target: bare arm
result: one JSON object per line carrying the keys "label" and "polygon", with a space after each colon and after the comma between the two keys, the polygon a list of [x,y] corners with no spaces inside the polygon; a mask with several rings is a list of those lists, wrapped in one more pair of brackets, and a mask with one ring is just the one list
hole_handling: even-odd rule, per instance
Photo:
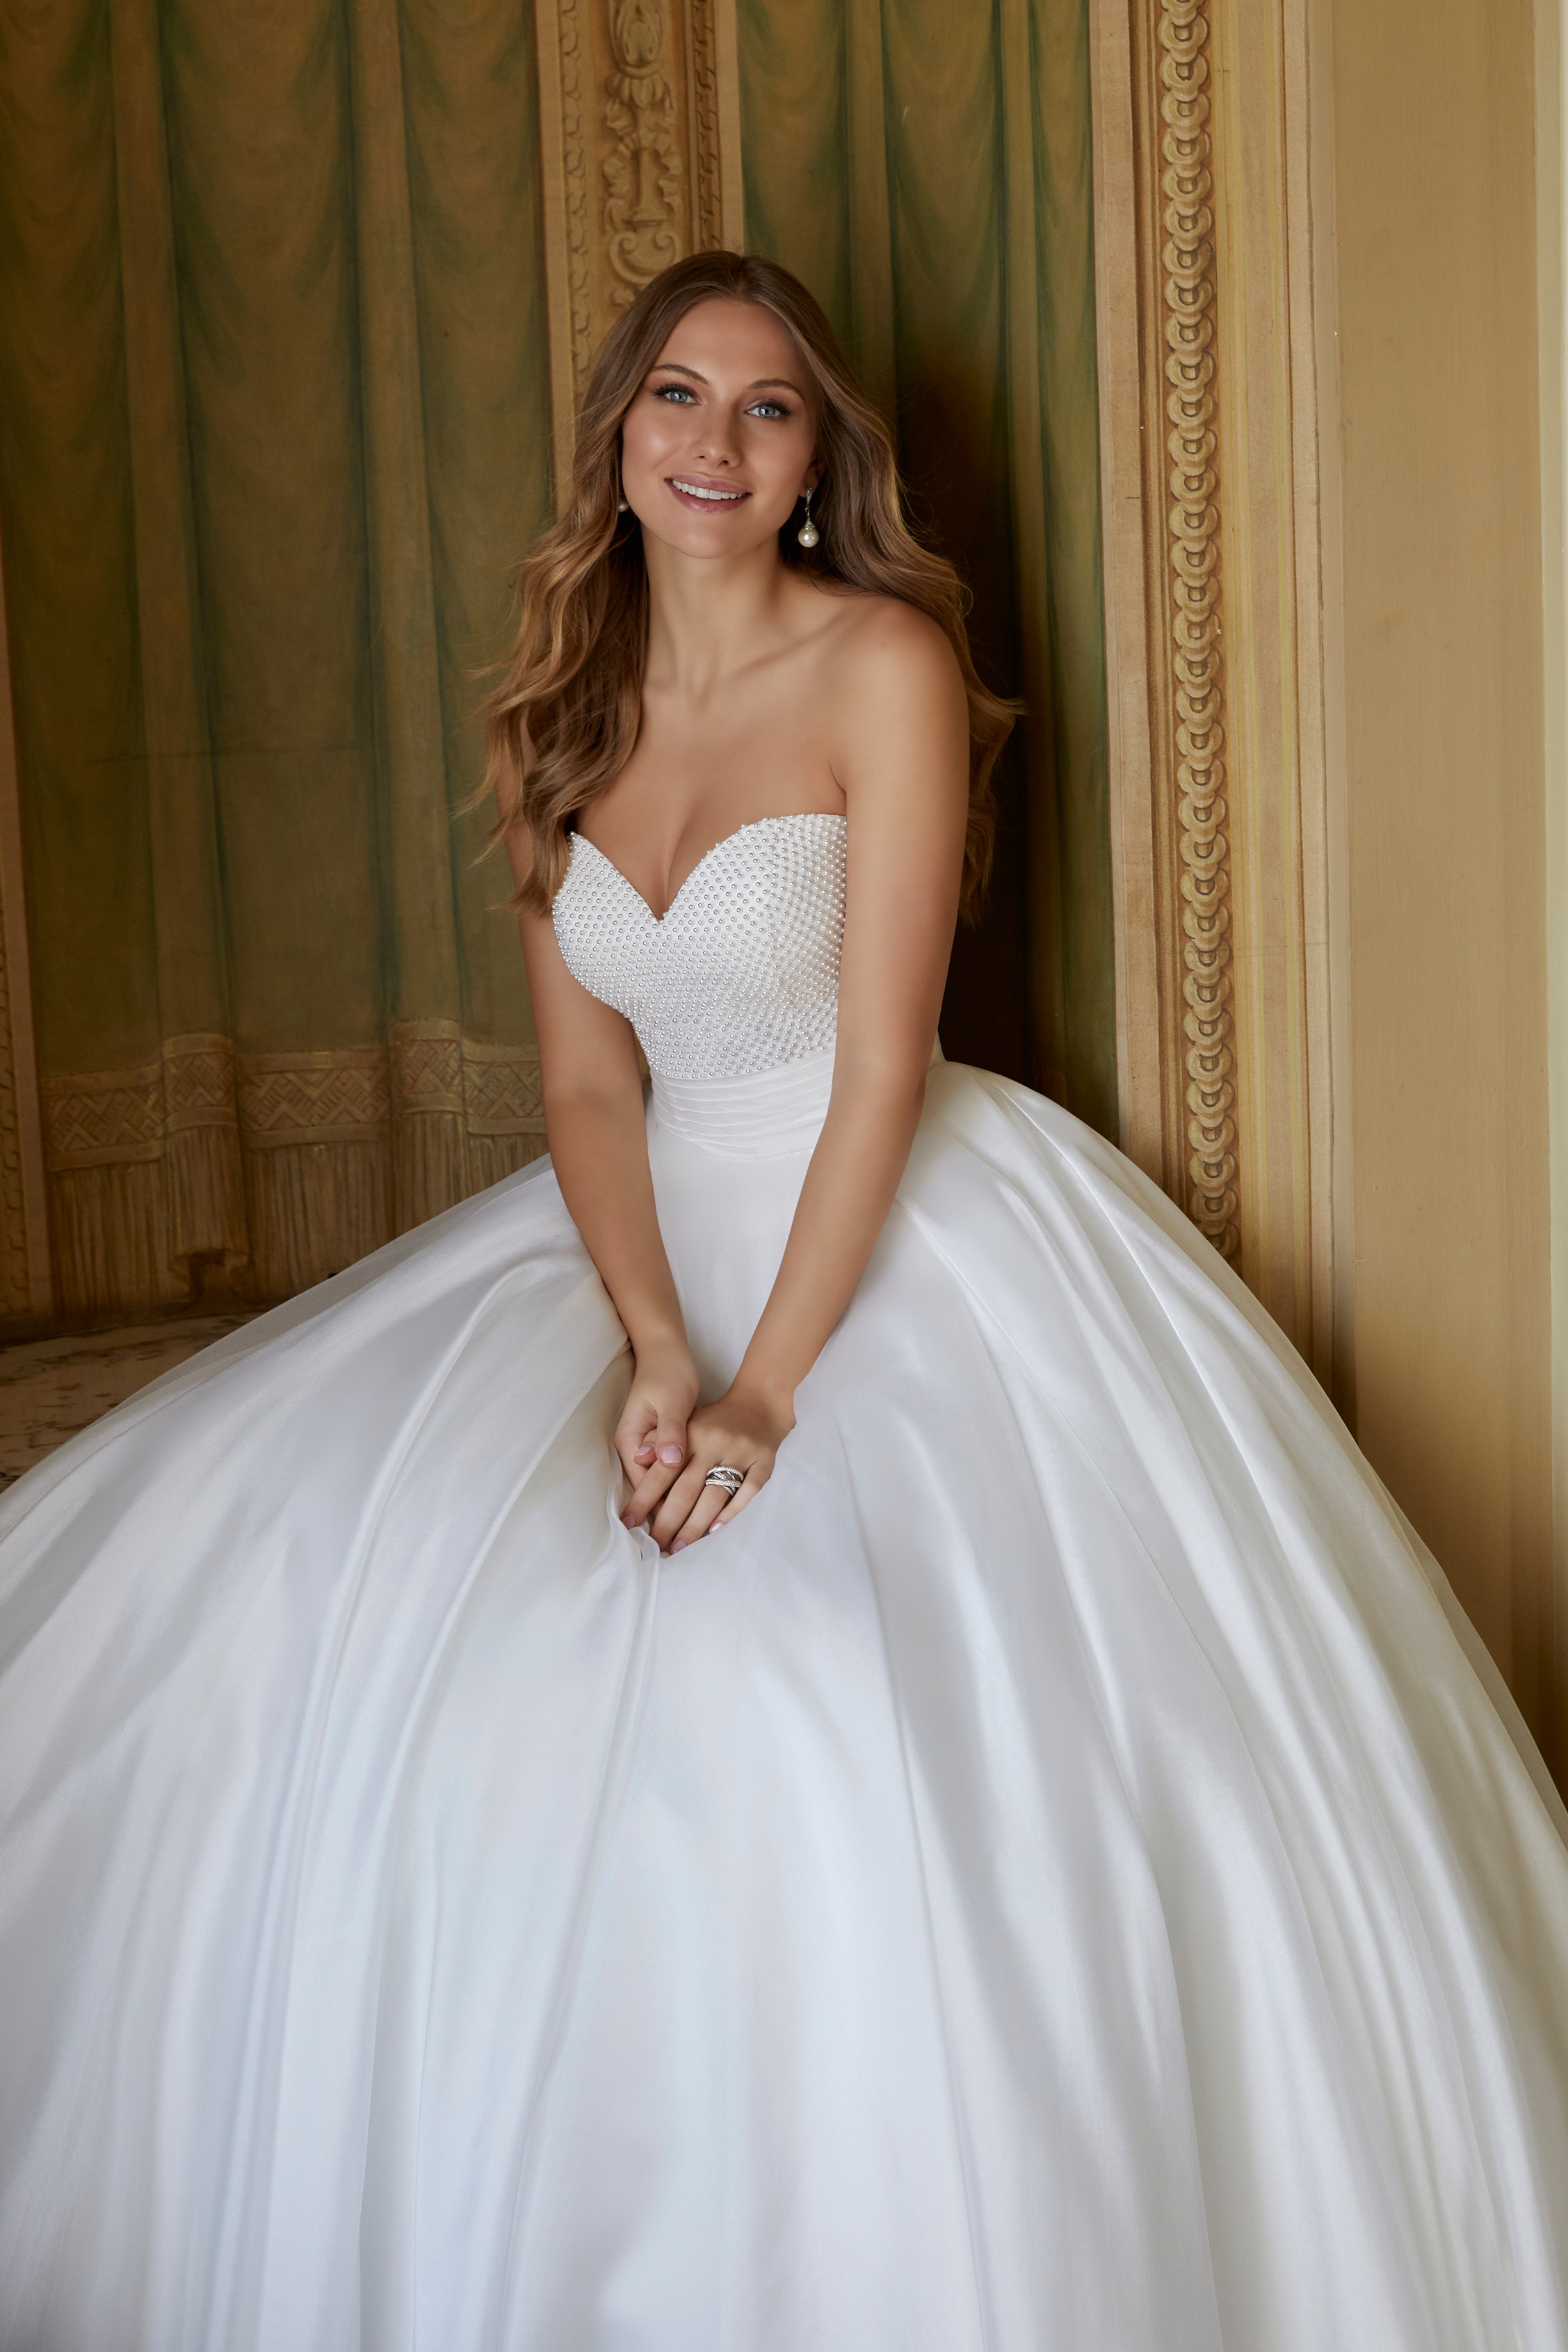
{"label": "bare arm", "polygon": [[[879,611],[869,644],[854,647],[852,688],[835,734],[835,770],[848,801],[849,872],[832,1093],[775,1284],[730,1391],[690,1420],[690,1463],[674,1477],[656,1463],[637,1487],[629,1517],[652,1510],[654,1536],[675,1548],[738,1512],[770,1473],[778,1445],[792,1425],[794,1392],[847,1307],[885,1222],[918,1125],[956,922],[967,813],[968,762],[967,710],[957,665],[936,625],[901,608]],[[717,1458],[747,1470],[747,1483],[732,1504],[700,1481]]]}
{"label": "bare arm", "polygon": [[635,1360],[632,1387],[614,1442],[633,1486],[656,1462],[671,1478],[685,1460],[686,1423],[699,1386],[657,1218],[647,1151],[643,1097],[632,1034],[624,1018],[585,991],[566,968],[549,916],[523,914],[520,927],[540,1052],[545,1115],[554,1169],[569,1211],[626,1328]]}

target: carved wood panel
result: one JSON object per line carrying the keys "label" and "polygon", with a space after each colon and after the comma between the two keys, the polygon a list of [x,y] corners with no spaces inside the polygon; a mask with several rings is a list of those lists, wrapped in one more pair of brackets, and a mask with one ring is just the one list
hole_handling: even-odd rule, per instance
{"label": "carved wood panel", "polygon": [[744,244],[734,0],[540,0],[537,14],[551,355],[553,434],[558,487],[569,473],[576,405],[597,347],[617,315],[659,271],[689,251]]}
{"label": "carved wood panel", "polygon": [[1328,1013],[1322,903],[1323,759],[1310,207],[1305,186],[1304,13],[1297,0],[1092,0],[1098,313],[1122,1141],[1242,1275],[1325,1378],[1333,1363]]}

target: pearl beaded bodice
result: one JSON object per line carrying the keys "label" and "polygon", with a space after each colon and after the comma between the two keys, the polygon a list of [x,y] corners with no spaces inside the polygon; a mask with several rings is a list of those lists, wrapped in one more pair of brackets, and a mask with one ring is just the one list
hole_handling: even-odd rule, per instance
{"label": "pearl beaded bodice", "polygon": [[834,1045],[846,873],[847,825],[841,814],[800,813],[754,821],[720,840],[696,865],[660,919],[616,866],[580,834],[573,835],[569,870],[552,905],[554,928],[567,967],[582,985],[631,1021],[652,1072],[669,1078],[735,1078],[757,1075]]}

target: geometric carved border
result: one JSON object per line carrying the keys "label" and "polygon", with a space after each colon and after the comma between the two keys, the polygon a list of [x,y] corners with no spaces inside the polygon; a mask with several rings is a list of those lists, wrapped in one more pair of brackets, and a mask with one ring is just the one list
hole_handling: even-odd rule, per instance
{"label": "geometric carved border", "polygon": [[384,1144],[401,1118],[434,1112],[454,1114],[471,1136],[494,1139],[544,1138],[544,1117],[537,1053],[530,1048],[494,1045],[465,1038],[453,1022],[431,1021],[395,1024],[388,1045],[236,1056],[226,1037],[191,1037],[166,1041],[161,1059],[132,1069],[77,1075],[47,1082],[43,1091],[50,1174],[159,1160],[172,1135],[200,1126],[238,1129],[247,1152],[333,1144]]}
{"label": "geometric carved border", "polygon": [[178,1298],[201,1268],[219,1263],[251,1296],[287,1297],[538,1158],[547,1147],[537,1052],[466,1039],[453,1021],[434,1019],[394,1024],[384,1046],[237,1055],[226,1036],[189,1035],[165,1040],[159,1059],[132,1069],[71,1075],[45,1087],[59,1305],[66,1314],[113,1312]]}

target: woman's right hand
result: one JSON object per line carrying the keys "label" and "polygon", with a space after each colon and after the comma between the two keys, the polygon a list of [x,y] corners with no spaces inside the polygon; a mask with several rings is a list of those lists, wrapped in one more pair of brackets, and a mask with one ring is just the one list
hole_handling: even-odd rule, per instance
{"label": "woman's right hand", "polygon": [[679,1473],[686,1459],[688,1421],[697,1401],[699,1384],[695,1365],[684,1342],[638,1351],[628,1397],[615,1433],[615,1444],[632,1493],[622,1515],[627,1527],[640,1526]]}

